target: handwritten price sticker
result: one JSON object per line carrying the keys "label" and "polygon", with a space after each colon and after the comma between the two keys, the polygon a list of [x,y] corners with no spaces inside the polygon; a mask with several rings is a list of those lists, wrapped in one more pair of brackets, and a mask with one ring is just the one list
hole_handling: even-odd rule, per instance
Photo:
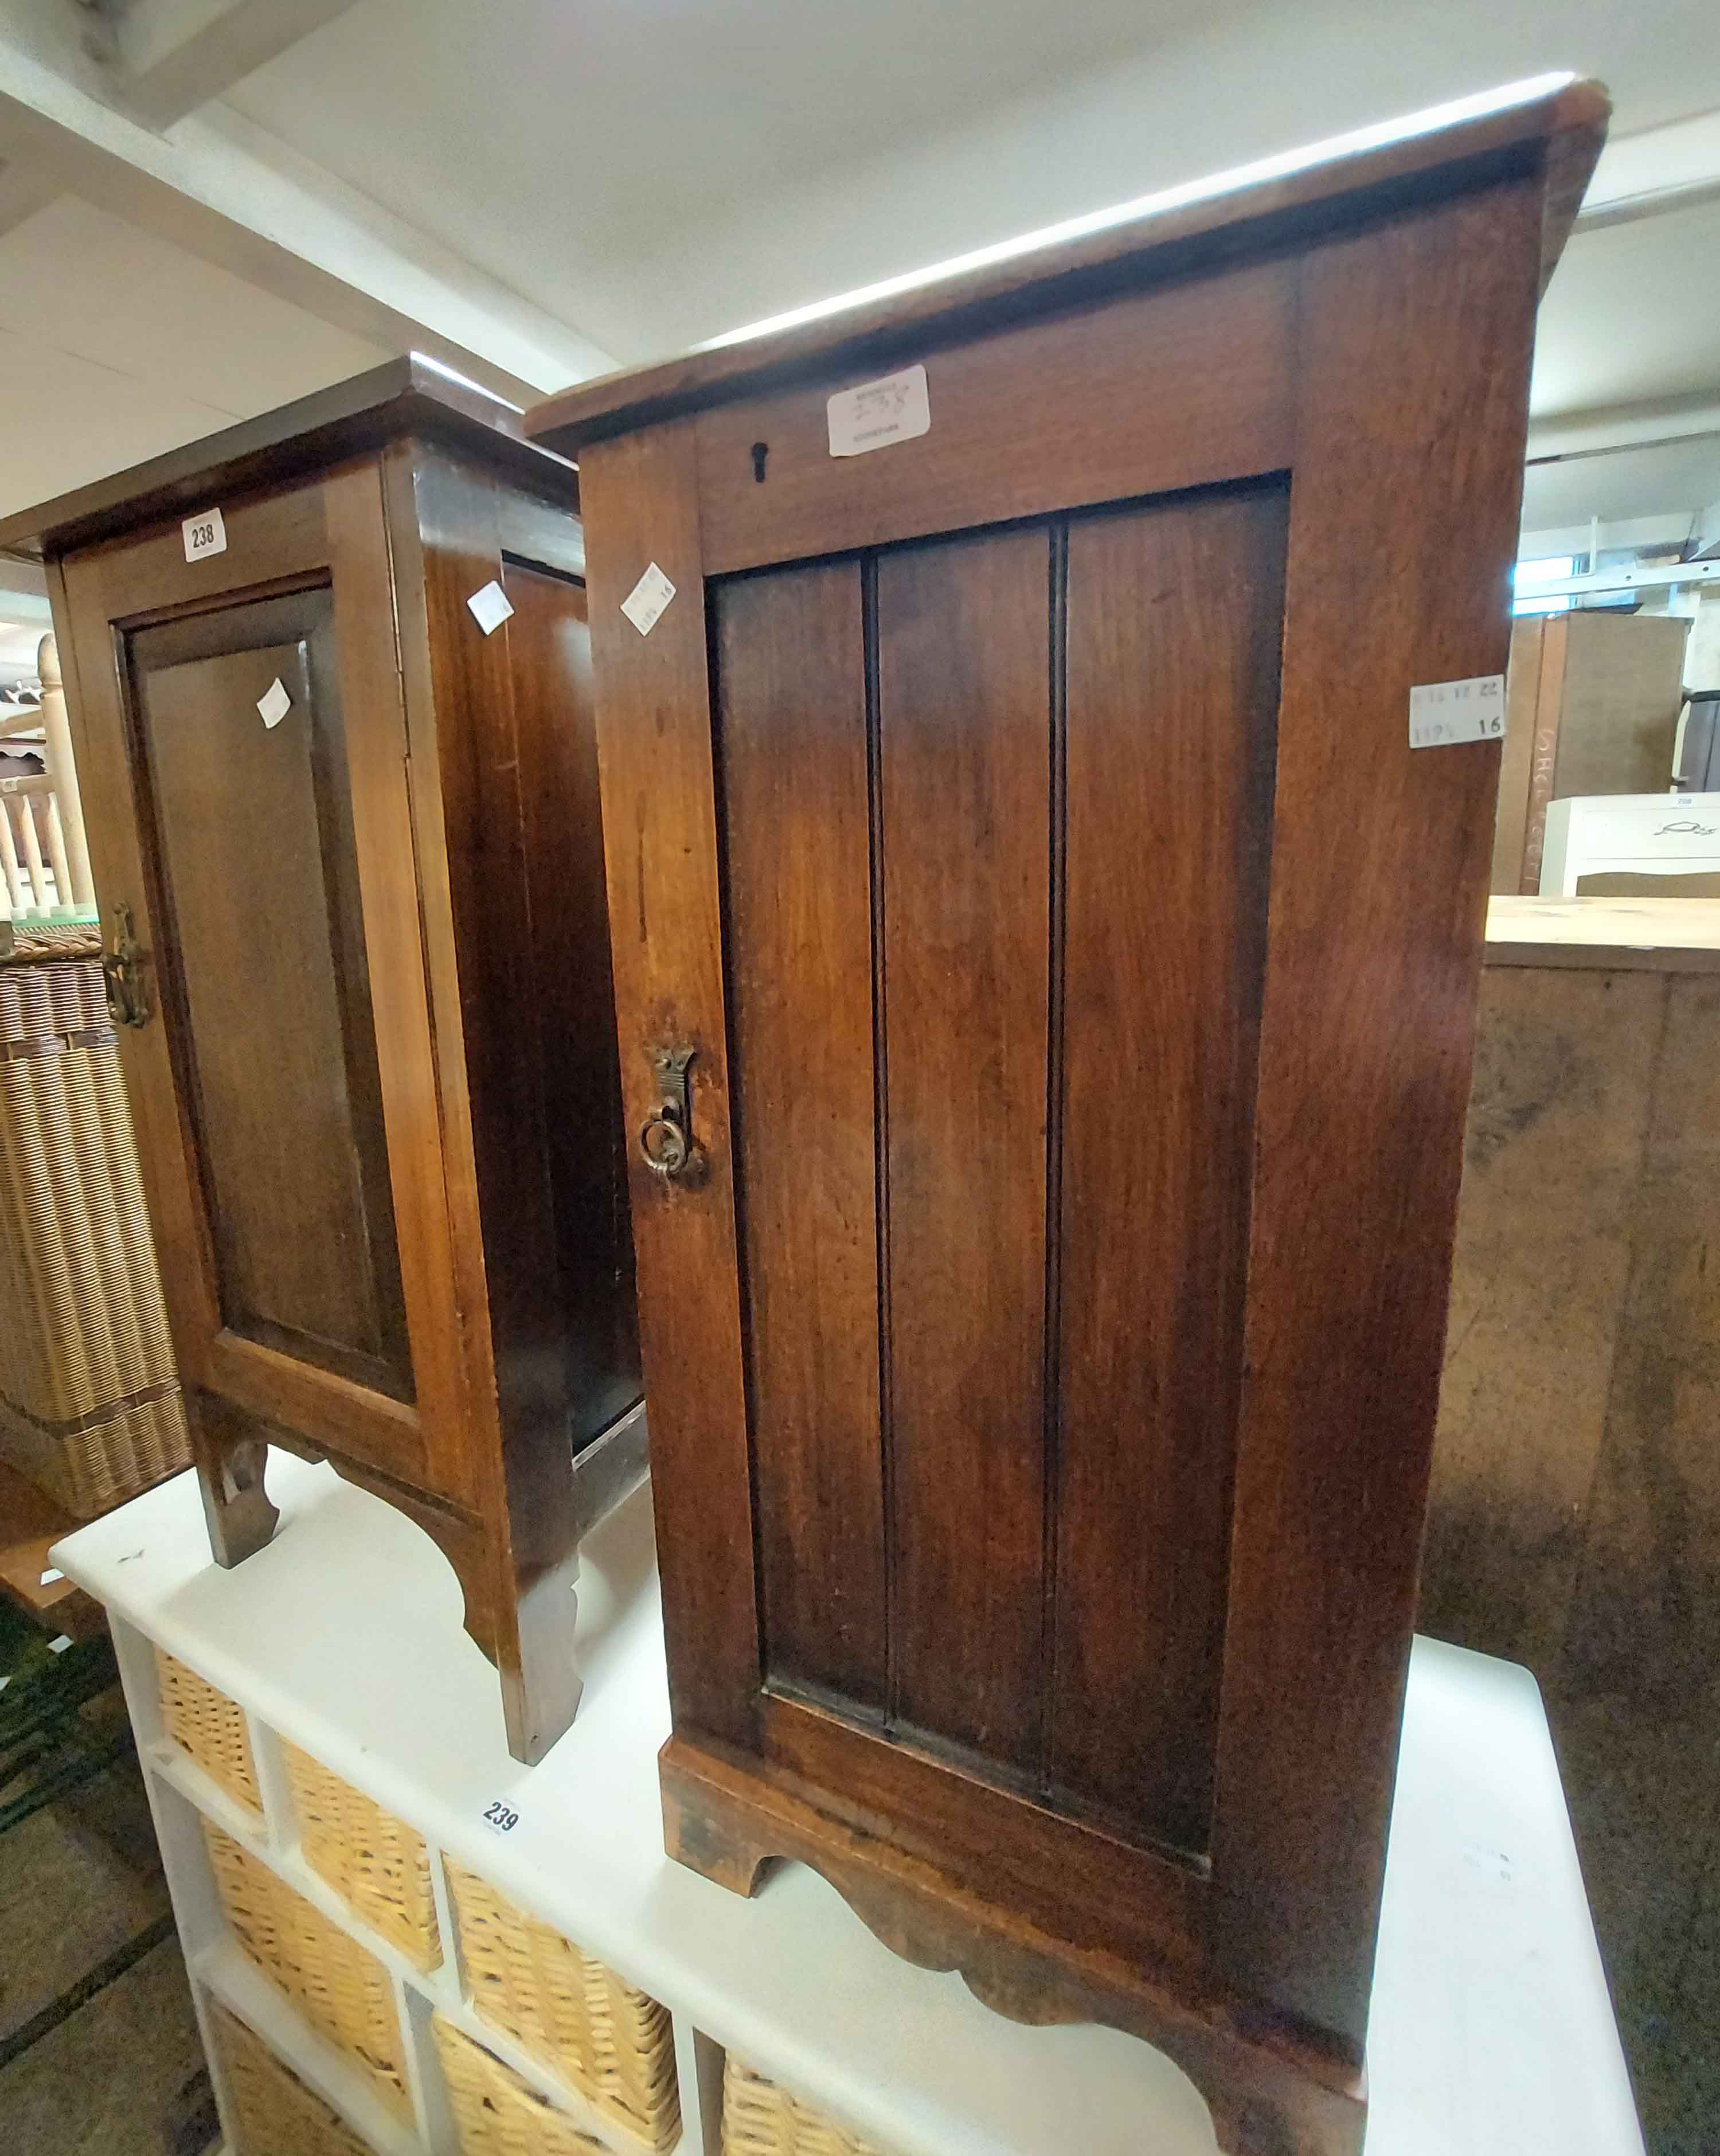
{"label": "handwritten price sticker", "polygon": [[927,373],[923,365],[917,365],[896,374],[836,393],[827,401],[829,449],[832,457],[856,455],[927,434],[931,424]]}
{"label": "handwritten price sticker", "polygon": [[1505,729],[1505,676],[1495,675],[1444,683],[1412,686],[1409,696],[1409,745],[1415,749],[1502,738]]}

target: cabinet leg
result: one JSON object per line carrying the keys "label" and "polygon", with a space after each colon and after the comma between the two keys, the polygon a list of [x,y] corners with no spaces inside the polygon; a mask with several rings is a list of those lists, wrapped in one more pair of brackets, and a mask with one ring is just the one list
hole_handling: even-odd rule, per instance
{"label": "cabinet leg", "polygon": [[228,1568],[240,1563],[270,1542],[279,1517],[278,1511],[268,1497],[265,1486],[266,1440],[224,1427],[227,1419],[207,1395],[197,1394],[190,1403],[199,1482],[211,1544],[217,1563]]}

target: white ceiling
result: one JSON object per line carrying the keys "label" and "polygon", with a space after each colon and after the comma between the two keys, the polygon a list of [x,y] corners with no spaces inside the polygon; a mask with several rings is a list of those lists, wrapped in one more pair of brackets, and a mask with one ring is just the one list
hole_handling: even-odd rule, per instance
{"label": "white ceiling", "polygon": [[[384,356],[307,286],[250,282],[245,229],[314,257],[305,218],[336,212],[363,240],[338,289],[378,296],[381,270],[413,244],[444,282],[470,267],[470,306],[519,316],[542,351],[598,346],[626,361],[669,351],[761,316],[1153,188],[1554,66],[1599,74],[1614,90],[1616,136],[1720,109],[1720,38],[1709,0],[352,0],[352,5],[136,153],[176,187],[175,171],[243,174],[230,207],[241,244],[200,254],[171,215],[132,222],[106,148],[94,153],[104,208],[70,192],[8,232],[0,167],[0,514],[307,392]],[[1720,203],[1578,235],[1544,303],[1533,404],[1545,423],[1720,392]],[[33,27],[39,52],[65,47],[83,19],[71,0],[0,0],[0,23]],[[1567,469],[1558,499],[1611,487],[1604,472]]]}
{"label": "white ceiling", "polygon": [[378,362],[386,352],[74,196],[64,194],[0,238],[0,515],[19,509],[271,408]]}
{"label": "white ceiling", "polygon": [[[673,350],[742,322],[1164,184],[1548,68],[1568,65],[1610,81],[1621,133],[1720,105],[1720,44],[1708,0],[362,0],[228,93],[243,116],[625,359]],[[1633,225],[1580,239],[1548,330],[1537,404],[1548,413],[1630,394],[1630,355],[1611,366],[1597,352],[1619,324],[1605,301],[1610,261],[1646,244]],[[1630,292],[1631,309],[1683,307],[1689,289],[1657,237]],[[1720,373],[1711,337],[1675,356],[1646,324],[1637,336],[1646,380],[1691,373],[1702,343],[1710,382]],[[1608,259],[1590,276],[1579,264],[1591,248]]]}

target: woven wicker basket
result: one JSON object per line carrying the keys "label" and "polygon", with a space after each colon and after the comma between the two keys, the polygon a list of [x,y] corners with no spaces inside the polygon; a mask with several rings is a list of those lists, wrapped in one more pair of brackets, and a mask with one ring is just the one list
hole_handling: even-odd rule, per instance
{"label": "woven wicker basket", "polygon": [[228,2156],[372,2156],[369,2147],[323,2099],[305,2086],[249,2027],[212,1999],[206,2003],[227,2098]]}
{"label": "woven wicker basket", "polygon": [[131,1122],[97,963],[86,957],[0,966],[0,1450],[79,1517],[94,1517],[190,1464],[188,1441]]}
{"label": "woven wicker basket", "polygon": [[475,2012],[586,2097],[603,2115],[659,2149],[667,2149],[680,2132],[680,2110],[670,2020],[665,2009],[548,1927],[525,1915],[485,1881],[449,1861],[447,1869],[467,1988]]}
{"label": "woven wicker basket", "polygon": [[168,1734],[227,1794],[260,1814],[261,1800],[244,1715],[237,1704],[182,1663],[157,1649],[156,1661],[162,1721]]}
{"label": "woven wicker basket", "polygon": [[725,2061],[722,2156],[881,2156],[875,2145],[822,2118],[812,2107],[795,2099],[730,2053]]}
{"label": "woven wicker basket", "polygon": [[270,1871],[206,1820],[204,1829],[212,1866],[233,1932],[252,1960],[296,2005],[313,2028],[367,2073],[381,2099],[402,2118],[410,2118],[411,2107],[402,2060],[402,2035],[390,1979],[377,1958],[276,1877]]}
{"label": "woven wicker basket", "polygon": [[438,1967],[441,1956],[428,1849],[418,1834],[290,1743],[281,1744],[297,1815],[301,1851],[307,1864],[338,1893],[365,1922],[424,1970]]}
{"label": "woven wicker basket", "polygon": [[612,2156],[604,2143],[583,2131],[504,2062],[438,2015],[432,2022],[462,2156]]}

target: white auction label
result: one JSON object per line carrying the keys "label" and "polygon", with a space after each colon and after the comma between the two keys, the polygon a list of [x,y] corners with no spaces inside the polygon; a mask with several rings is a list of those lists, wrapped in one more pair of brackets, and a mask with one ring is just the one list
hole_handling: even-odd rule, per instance
{"label": "white auction label", "polygon": [[642,636],[649,634],[676,593],[675,586],[653,560],[621,605],[621,610]]}
{"label": "white auction label", "polygon": [[258,700],[257,707],[266,728],[271,729],[277,726],[290,707],[290,697],[280,678],[276,677],[261,698]]}
{"label": "white auction label", "polygon": [[514,610],[500,583],[493,579],[470,596],[465,603],[486,637],[513,614]]}
{"label": "white auction label", "polygon": [[520,1822],[520,1815],[517,1811],[504,1801],[497,1800],[488,1804],[483,1814],[484,1823],[495,1832],[505,1835],[511,1833]]}
{"label": "white auction label", "polygon": [[226,552],[228,543],[222,512],[218,508],[208,510],[184,521],[182,526],[185,559],[190,562]]}
{"label": "white auction label", "polygon": [[1415,748],[1499,739],[1505,731],[1505,676],[1499,674],[1449,682],[1412,686],[1409,695],[1409,745]]}
{"label": "white auction label", "polygon": [[893,375],[840,392],[827,399],[829,454],[834,457],[856,455],[927,434],[930,427],[929,396],[925,366],[916,365]]}

